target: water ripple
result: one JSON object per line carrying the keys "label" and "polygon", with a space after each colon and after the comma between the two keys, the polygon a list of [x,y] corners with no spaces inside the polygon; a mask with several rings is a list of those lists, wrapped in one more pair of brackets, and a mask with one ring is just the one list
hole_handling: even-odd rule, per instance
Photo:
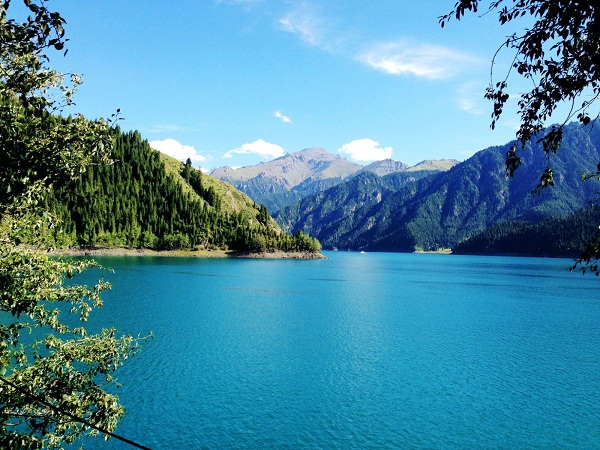
{"label": "water ripple", "polygon": [[[368,261],[352,254],[336,253],[323,263],[260,262],[203,263],[201,273],[179,261],[144,266],[142,271],[116,269],[114,287],[94,326],[104,322],[133,333],[153,330],[155,337],[119,374],[121,398],[128,408],[128,415],[117,431],[152,448],[319,449],[376,448],[600,448],[600,303],[597,297],[597,285],[560,271],[565,261],[514,259],[439,258],[434,255],[369,255]],[[92,440],[85,447],[102,449],[121,448],[117,443]]]}

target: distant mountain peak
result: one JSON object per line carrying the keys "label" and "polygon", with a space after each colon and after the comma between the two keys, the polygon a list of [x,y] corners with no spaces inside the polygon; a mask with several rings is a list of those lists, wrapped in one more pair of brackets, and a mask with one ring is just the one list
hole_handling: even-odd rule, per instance
{"label": "distant mountain peak", "polygon": [[425,160],[413,166],[410,166],[403,162],[390,159],[376,161],[362,168],[357,174],[365,172],[371,172],[379,176],[384,176],[392,173],[401,172],[432,171],[447,171],[455,165],[459,163],[457,160],[450,159],[434,160]]}
{"label": "distant mountain peak", "polygon": [[411,172],[423,170],[433,170],[446,171],[450,169],[459,163],[459,161],[452,159],[443,159],[439,160],[426,160],[422,161],[415,165],[406,169],[406,170]]}
{"label": "distant mountain peak", "polygon": [[343,179],[363,168],[359,164],[353,163],[337,155],[333,155],[322,148],[307,148],[298,152],[290,153],[269,162],[262,162],[256,165],[239,168],[235,170],[223,167],[219,167],[211,172],[211,176],[218,178],[233,184],[250,180],[259,176],[276,180],[285,181],[285,184],[291,188],[310,178],[317,179],[339,178]]}
{"label": "distant mountain peak", "polygon": [[408,171],[431,170],[447,170],[458,162],[449,160],[435,161],[425,161],[414,167],[410,167],[406,163],[389,159],[380,161],[376,161],[364,167],[339,155],[331,153],[320,147],[309,147],[302,150],[290,153],[268,162],[261,162],[256,165],[233,169],[229,167],[220,167],[213,170],[210,175],[233,185],[247,194],[258,203],[263,203],[272,212],[292,203],[307,195],[322,191],[339,183],[365,172],[370,172],[378,176],[383,176],[393,173]]}
{"label": "distant mountain peak", "polygon": [[389,175],[388,174],[405,170],[410,166],[403,162],[399,161],[395,161],[391,159],[382,160],[376,161],[362,168],[358,173],[366,172],[370,172],[376,175],[381,176]]}
{"label": "distant mountain peak", "polygon": [[[405,170],[376,179],[367,172],[316,195],[306,196],[298,202],[281,209],[275,215],[282,228],[293,231],[300,230],[318,238],[325,248],[341,248],[395,251],[434,250],[453,247],[497,224],[499,226],[483,236],[481,242],[488,245],[499,236],[506,236],[505,241],[514,248],[522,252],[529,242],[536,242],[537,250],[544,252],[567,229],[554,223],[548,227],[552,231],[545,235],[546,243],[542,243],[538,222],[570,214],[588,206],[590,199],[596,198],[600,183],[582,183],[579,174],[594,171],[600,156],[600,130],[590,126],[586,128],[571,125],[566,127],[560,151],[552,155],[552,164],[556,174],[556,185],[536,195],[530,194],[540,174],[548,164],[540,142],[532,141],[531,148],[521,153],[522,165],[514,177],[505,177],[505,153],[514,143],[485,148],[458,165],[456,160],[425,160]],[[513,229],[521,227],[522,235],[513,234]],[[371,167],[390,165],[387,160]],[[525,229],[515,219],[529,223]],[[592,222],[590,229],[597,229],[597,222]],[[514,241],[519,237],[527,242]]]}
{"label": "distant mountain peak", "polygon": [[341,159],[340,155],[335,155],[329,152],[322,148],[318,147],[310,147],[299,151],[286,154],[290,156],[296,158],[300,160],[321,160],[319,161],[328,160]]}

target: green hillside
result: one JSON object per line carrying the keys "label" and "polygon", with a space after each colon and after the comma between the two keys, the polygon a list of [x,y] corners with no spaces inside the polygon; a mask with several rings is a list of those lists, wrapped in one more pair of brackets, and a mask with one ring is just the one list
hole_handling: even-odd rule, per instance
{"label": "green hillside", "polygon": [[160,250],[185,249],[223,249],[241,252],[284,251],[320,252],[320,243],[302,233],[290,234],[282,232],[265,207],[257,205],[248,197],[226,183],[203,174],[192,167],[153,150],[137,131],[125,133],[115,130],[112,164],[95,164],[67,186],[57,187],[47,204],[61,218],[63,234],[56,232],[55,236],[58,244],[63,246],[106,247],[122,246]]}

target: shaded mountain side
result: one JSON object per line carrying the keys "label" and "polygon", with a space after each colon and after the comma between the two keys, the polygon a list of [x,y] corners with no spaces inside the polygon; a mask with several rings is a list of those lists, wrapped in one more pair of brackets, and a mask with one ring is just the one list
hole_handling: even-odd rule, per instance
{"label": "shaded mountain side", "polygon": [[545,219],[539,222],[533,222],[522,220],[514,220],[500,223],[458,244],[452,251],[456,254],[479,254],[500,255],[566,257],[578,257],[584,249],[586,244],[595,234],[600,223],[600,208],[590,206],[590,208],[573,213],[565,217]]}
{"label": "shaded mountain side", "polygon": [[316,194],[366,172],[371,172],[377,175],[382,176],[404,171],[417,171],[447,170],[458,162],[452,160],[430,161],[424,161],[413,167],[401,162],[390,160],[377,161],[364,167],[319,148],[309,148],[298,152],[292,153],[269,162],[237,169],[226,167],[221,167],[214,170],[211,175],[227,182],[249,195],[259,203],[264,203],[271,212],[275,212],[302,199],[307,196]]}
{"label": "shaded mountain side", "polygon": [[288,189],[286,183],[281,183],[281,180],[275,180],[265,175],[261,174],[256,177],[247,181],[236,183],[236,189],[238,189],[257,201],[258,203],[265,204],[269,211],[274,212],[285,206],[296,202],[306,196],[326,189],[340,183],[344,180],[340,177],[324,179],[314,179],[312,176],[306,179],[292,189]]}
{"label": "shaded mountain side", "polygon": [[54,237],[59,245],[96,246],[124,246],[157,249],[173,249],[216,248],[243,251],[281,250],[286,251],[320,251],[318,242],[299,232],[294,237],[282,231],[263,206],[259,206],[247,196],[224,182],[205,175],[191,167],[191,162],[184,164],[153,150],[138,132],[123,133],[116,129],[112,153],[113,165],[92,165],[68,186],[57,189],[48,199],[48,206],[61,220],[63,233],[56,233]]}
{"label": "shaded mountain side", "polygon": [[309,148],[298,152],[288,154],[269,162],[251,166],[234,169],[227,167],[221,167],[211,171],[211,176],[223,180],[249,195],[259,203],[265,204],[268,209],[273,212],[288,204],[295,202],[304,196],[317,192],[321,189],[335,185],[362,168],[359,164],[352,163],[341,157],[330,153],[320,148]]}
{"label": "shaded mountain side", "polygon": [[416,183],[422,179],[426,179],[436,172],[419,171],[412,173],[402,172],[390,174],[384,177],[380,177],[370,172],[364,172],[348,181],[337,185],[320,193],[305,197],[299,202],[290,206],[286,207],[274,214],[275,218],[284,230],[291,231],[311,229],[314,236],[319,235],[325,237],[326,241],[321,243],[327,248],[338,247],[337,242],[353,241],[357,238],[355,231],[364,227],[369,228],[375,226],[372,217],[378,210],[378,206],[401,188],[412,185],[403,191],[408,195],[417,192]]}
{"label": "shaded mountain side", "polygon": [[[561,217],[585,207],[599,188],[598,183],[589,181],[583,184],[580,173],[593,171],[600,158],[600,132],[592,127],[582,128],[575,123],[566,127],[562,148],[550,159],[555,175],[556,185],[535,195],[530,194],[549,162],[538,143],[530,143],[522,153],[523,163],[513,178],[506,178],[504,165],[506,153],[514,143],[482,150],[464,162],[453,167],[448,171],[404,185],[397,186],[396,191],[383,196],[380,202],[357,204],[351,212],[341,203],[330,203],[337,195],[327,195],[312,198],[312,210],[319,211],[322,207],[321,202],[330,200],[327,210],[340,210],[351,216],[332,223],[318,220],[316,214],[309,218],[307,209],[295,207],[275,216],[285,229],[302,230],[319,238],[326,248],[332,247],[389,251],[435,250],[441,248],[450,248],[498,223],[517,218],[535,222],[551,217]],[[339,201],[348,201],[341,195]]]}

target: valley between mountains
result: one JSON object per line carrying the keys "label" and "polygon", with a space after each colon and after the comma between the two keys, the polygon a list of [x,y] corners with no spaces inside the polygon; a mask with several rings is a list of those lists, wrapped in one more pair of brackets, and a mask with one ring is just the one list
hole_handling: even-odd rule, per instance
{"label": "valley between mountains", "polygon": [[[411,252],[450,249],[460,253],[477,253],[564,256],[577,256],[600,224],[600,214],[593,204],[598,195],[599,185],[594,180],[582,181],[582,174],[594,171],[600,159],[600,133],[597,128],[572,124],[566,127],[562,147],[549,161],[534,139],[520,155],[524,162],[512,178],[505,175],[505,155],[514,143],[484,149],[462,163],[454,160],[426,161],[411,167],[401,162],[385,160],[364,167],[317,148],[308,148],[259,165],[235,169],[224,167],[213,170],[210,175],[226,182],[248,195],[258,204],[264,204],[283,230],[292,233],[300,231],[318,239],[325,249]],[[542,173],[550,162],[555,172],[555,186],[532,193]]]}
{"label": "valley between mountains", "polygon": [[[161,252],[209,252],[226,255],[244,255],[320,257],[321,250],[390,251],[403,252],[451,250],[456,253],[568,256],[578,256],[600,225],[600,212],[593,202],[599,197],[600,187],[596,180],[582,181],[582,173],[594,172],[600,158],[600,132],[597,127],[566,126],[562,148],[548,160],[535,140],[521,153],[523,164],[512,178],[505,175],[505,155],[514,143],[484,149],[465,161],[447,160],[428,160],[411,167],[399,161],[385,160],[362,166],[318,148],[308,148],[258,165],[240,168],[220,167],[208,175],[193,167],[190,160],[182,162],[154,150],[139,133],[114,130],[113,163],[94,165],[67,185],[54,187],[46,206],[60,219],[61,227],[46,232],[47,247],[77,249],[89,252],[105,249],[143,249]],[[555,172],[555,185],[532,194],[541,174],[550,162]]]}

